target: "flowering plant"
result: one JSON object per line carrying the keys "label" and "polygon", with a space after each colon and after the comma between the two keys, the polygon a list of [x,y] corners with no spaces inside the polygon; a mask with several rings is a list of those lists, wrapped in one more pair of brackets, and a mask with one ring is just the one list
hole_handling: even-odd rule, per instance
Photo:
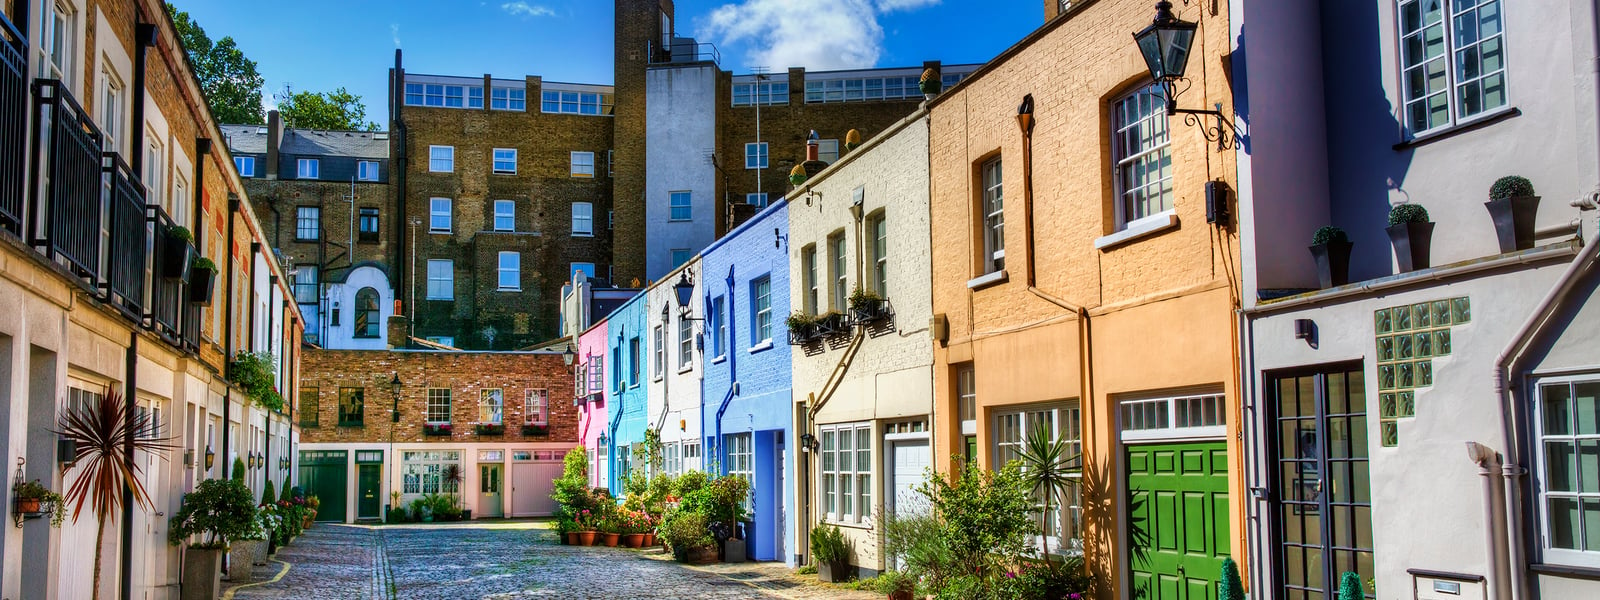
{"label": "flowering plant", "polygon": [[588,509],[584,509],[576,515],[574,519],[580,531],[596,531],[600,524],[600,516]]}

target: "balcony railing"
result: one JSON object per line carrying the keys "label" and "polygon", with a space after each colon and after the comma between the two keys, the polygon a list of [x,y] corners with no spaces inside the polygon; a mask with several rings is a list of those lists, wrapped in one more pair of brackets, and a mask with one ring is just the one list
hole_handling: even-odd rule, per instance
{"label": "balcony railing", "polygon": [[174,223],[159,205],[147,205],[153,229],[154,263],[156,267],[152,269],[150,279],[152,292],[150,313],[152,329],[175,344],[179,342],[180,310],[185,302],[181,280],[165,276],[159,271],[165,263],[166,255],[171,244],[168,243]]}
{"label": "balcony railing", "polygon": [[38,200],[33,205],[36,214],[28,216],[31,243],[45,251],[50,259],[62,261],[76,273],[98,285],[101,277],[101,211],[103,196],[101,169],[102,134],[62,84],[56,80],[37,80],[35,86],[34,181],[44,181]]}
{"label": "balcony railing", "polygon": [[25,191],[25,166],[26,162],[28,93],[27,62],[28,47],[26,38],[4,15],[0,15],[0,226],[17,235],[22,235],[23,214]]}
{"label": "balcony railing", "polygon": [[110,208],[110,251],[107,258],[108,274],[106,285],[107,300],[136,320],[141,319],[147,306],[144,282],[148,266],[149,250],[147,244],[150,234],[146,216],[146,193],[144,187],[133,176],[127,164],[115,154],[106,152],[103,156],[105,175],[108,181]]}
{"label": "balcony railing", "polygon": [[202,305],[184,301],[182,305],[182,323],[181,330],[184,349],[194,352],[198,352],[201,339],[201,323]]}

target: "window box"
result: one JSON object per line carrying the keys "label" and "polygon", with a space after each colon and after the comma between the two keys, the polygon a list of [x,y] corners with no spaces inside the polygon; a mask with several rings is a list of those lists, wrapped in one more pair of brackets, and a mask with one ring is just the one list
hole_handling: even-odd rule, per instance
{"label": "window box", "polygon": [[474,427],[474,434],[481,436],[495,436],[504,435],[505,429],[504,424],[476,424]]}
{"label": "window box", "polygon": [[821,335],[817,333],[816,328],[814,324],[809,323],[803,325],[791,326],[789,330],[789,345],[803,345],[811,343],[821,339]]}
{"label": "window box", "polygon": [[842,313],[834,312],[829,312],[818,317],[815,323],[815,329],[819,337],[828,337],[845,334],[851,326],[850,318]]}
{"label": "window box", "polygon": [[870,325],[891,318],[893,314],[888,301],[882,298],[866,296],[851,297],[850,305],[851,317],[855,324]]}
{"label": "window box", "polygon": [[427,436],[449,437],[452,433],[452,425],[448,423],[442,423],[438,424],[430,423],[423,426],[423,434]]}
{"label": "window box", "polygon": [[549,425],[524,425],[521,429],[521,434],[524,436],[549,436]]}

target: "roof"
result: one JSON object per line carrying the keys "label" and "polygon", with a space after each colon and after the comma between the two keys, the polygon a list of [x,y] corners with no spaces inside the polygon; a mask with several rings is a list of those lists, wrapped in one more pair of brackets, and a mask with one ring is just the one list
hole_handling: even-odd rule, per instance
{"label": "roof", "polygon": [[[389,158],[389,137],[387,132],[343,131],[333,131],[302,129],[285,129],[279,149],[282,154],[309,156],[334,156],[379,159]],[[221,125],[222,131],[227,138],[230,152],[237,154],[265,154],[267,147],[268,128],[264,125]]]}

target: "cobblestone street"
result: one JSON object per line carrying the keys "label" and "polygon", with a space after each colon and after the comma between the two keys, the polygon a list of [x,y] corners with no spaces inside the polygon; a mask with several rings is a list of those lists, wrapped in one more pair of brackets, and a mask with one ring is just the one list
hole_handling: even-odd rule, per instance
{"label": "cobblestone street", "polygon": [[266,567],[258,567],[251,582],[223,582],[229,599],[365,599],[501,599],[524,598],[598,599],[652,598],[717,599],[749,598],[807,600],[826,598],[878,598],[876,594],[845,590],[815,583],[813,576],[796,577],[780,564],[754,563],[691,567],[675,563],[655,551],[559,545],[545,522],[508,522],[384,527],[321,525],[313,528],[278,553]]}

